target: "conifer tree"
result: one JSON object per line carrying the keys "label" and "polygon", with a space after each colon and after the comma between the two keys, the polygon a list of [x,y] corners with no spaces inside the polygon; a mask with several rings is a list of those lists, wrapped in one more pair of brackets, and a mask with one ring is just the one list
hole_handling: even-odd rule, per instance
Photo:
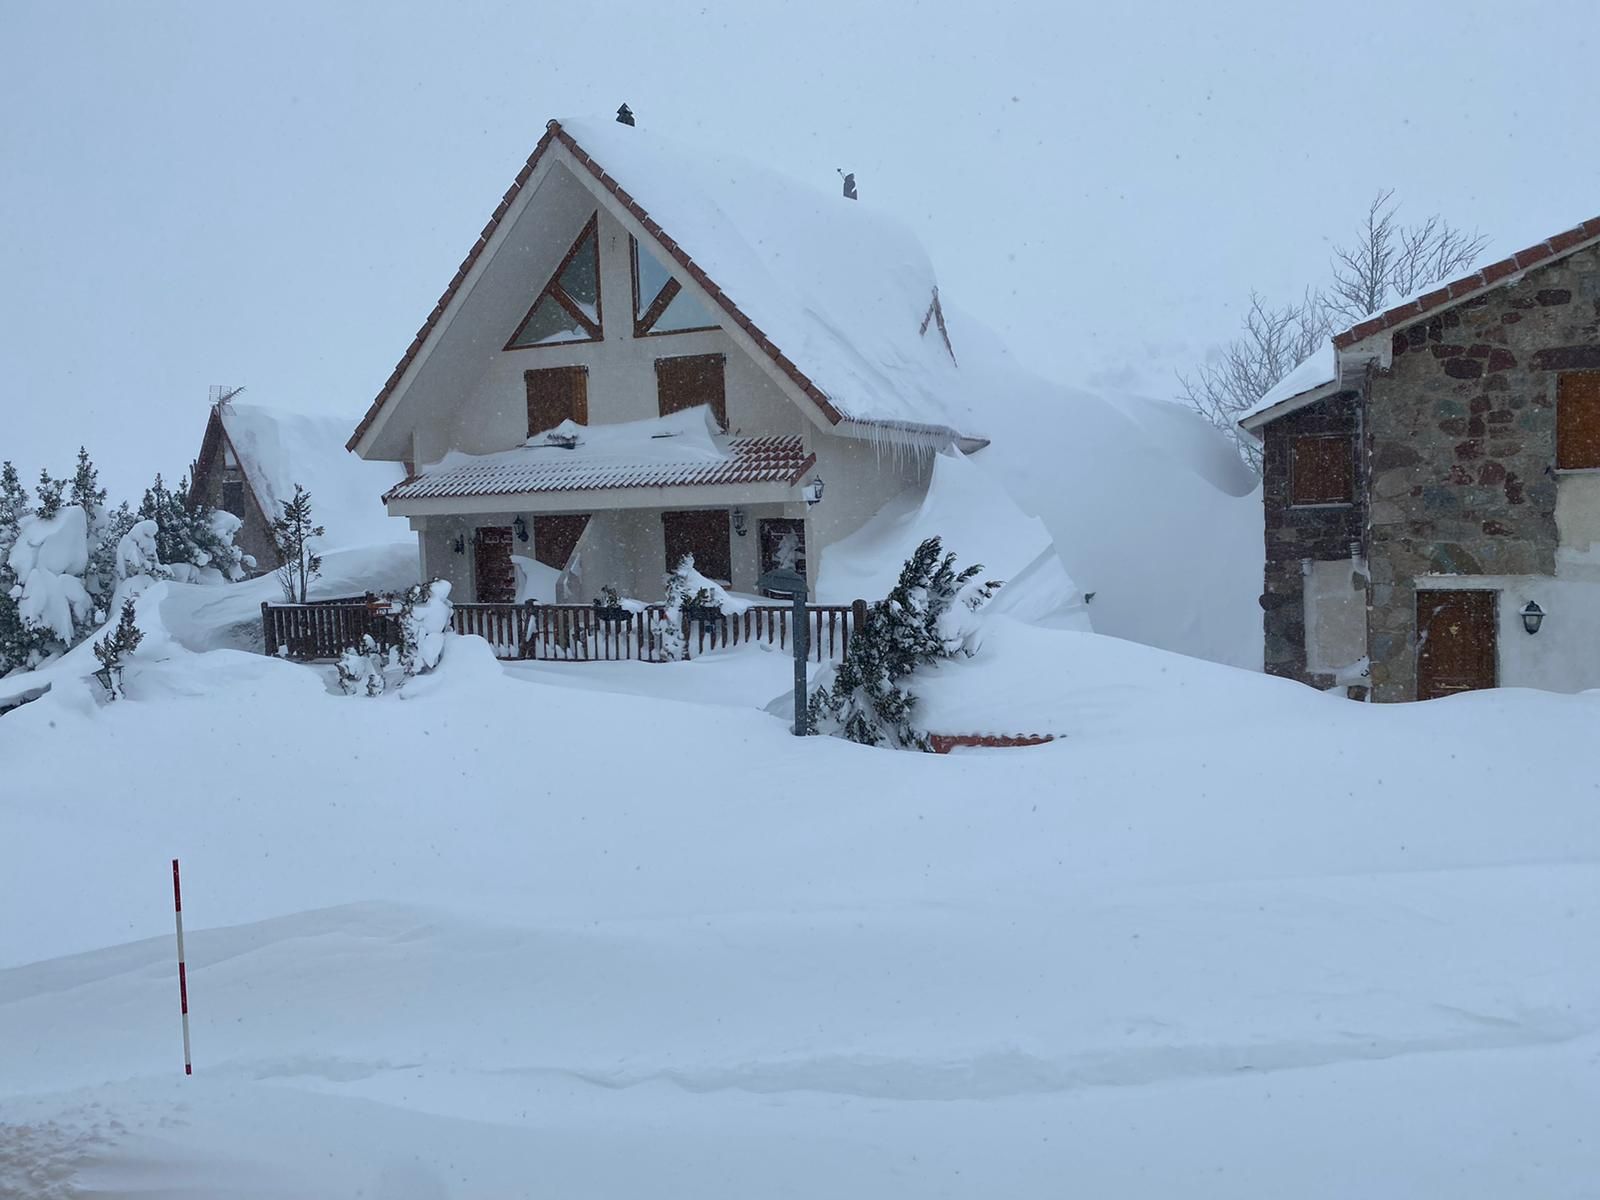
{"label": "conifer tree", "polygon": [[143,639],[143,633],[136,624],[134,599],[130,598],[124,602],[118,624],[114,630],[93,644],[94,654],[101,664],[101,677],[112,701],[123,697],[122,676],[126,658],[134,652]]}
{"label": "conifer tree", "polygon": [[281,564],[277,575],[287,600],[292,603],[306,603],[309,583],[320,575],[321,556],[312,550],[313,540],[324,535],[325,529],[313,522],[312,497],[298,482],[291,500],[280,501],[281,513],[273,522],[272,533]]}
{"label": "conifer tree", "polygon": [[70,484],[69,500],[84,509],[92,533],[106,502],[107,490],[99,486],[97,470],[91,462],[85,447],[80,446],[75,472]]}
{"label": "conifer tree", "polygon": [[953,657],[964,649],[965,633],[948,617],[958,599],[974,611],[990,598],[999,585],[995,580],[968,588],[983,568],[976,564],[957,572],[955,553],[942,554],[941,540],[936,536],[922,542],[905,565],[887,598],[870,606],[866,628],[852,631],[846,652],[829,685],[818,688],[809,698],[808,717],[812,732],[837,735],[874,747],[890,741],[903,748],[932,750],[927,734],[914,723],[916,697],[901,684],[916,668]]}
{"label": "conifer tree", "polygon": [[41,469],[39,483],[35,486],[39,501],[36,513],[39,517],[48,519],[58,515],[63,504],[63,497],[68,481],[64,479],[56,479],[51,477],[46,469]]}

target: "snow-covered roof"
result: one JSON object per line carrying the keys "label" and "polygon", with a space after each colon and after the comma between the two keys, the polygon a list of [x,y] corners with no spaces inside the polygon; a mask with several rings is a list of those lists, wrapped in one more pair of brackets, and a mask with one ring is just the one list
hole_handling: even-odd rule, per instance
{"label": "snow-covered roof", "polygon": [[795,484],[814,462],[799,436],[728,438],[710,430],[707,409],[701,407],[659,418],[589,427],[568,421],[514,449],[479,456],[453,452],[394,489],[384,498],[398,500],[514,495],[621,488],[771,483]]}
{"label": "snow-covered roof", "polygon": [[402,540],[412,536],[403,523],[390,519],[382,502],[383,493],[405,477],[401,464],[361,459],[342,448],[349,421],[344,417],[303,414],[277,408],[228,402],[219,407],[220,423],[256,498],[269,522],[281,512],[280,503],[293,497],[295,484],[301,484],[312,496],[315,519],[328,530],[323,545],[328,549]]}
{"label": "snow-covered roof", "polygon": [[975,409],[976,382],[963,377],[949,342],[932,265],[916,237],[896,219],[865,200],[853,201],[726,152],[691,146],[613,121],[554,121],[348,444],[353,447],[369,429],[495,233],[539,159],[554,146],[636,218],[680,270],[708,292],[731,324],[745,331],[832,422],[858,421],[913,433],[928,432],[980,438],[981,416]]}
{"label": "snow-covered roof", "polygon": [[1336,383],[1338,378],[1338,363],[1333,341],[1325,342],[1296,366],[1254,404],[1239,416],[1238,423],[1248,429],[1254,425],[1259,417],[1291,400],[1317,392],[1331,384]]}

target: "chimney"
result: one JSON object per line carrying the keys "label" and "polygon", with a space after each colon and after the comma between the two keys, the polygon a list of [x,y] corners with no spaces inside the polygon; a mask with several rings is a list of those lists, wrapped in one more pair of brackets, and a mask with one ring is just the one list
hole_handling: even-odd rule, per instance
{"label": "chimney", "polygon": [[841,168],[838,172],[843,177],[843,194],[846,199],[854,200],[858,198],[855,173],[844,173]]}
{"label": "chimney", "polygon": [[634,115],[632,111],[626,103],[623,103],[617,111],[616,118],[617,122],[631,127],[635,125]]}

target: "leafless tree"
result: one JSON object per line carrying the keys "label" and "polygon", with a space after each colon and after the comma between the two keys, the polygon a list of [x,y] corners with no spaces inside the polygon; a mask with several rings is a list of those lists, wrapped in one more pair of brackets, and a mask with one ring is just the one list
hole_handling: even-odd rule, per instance
{"label": "leafless tree", "polygon": [[1320,296],[1308,290],[1299,302],[1276,308],[1268,306],[1260,295],[1252,292],[1242,335],[1229,342],[1217,360],[1202,365],[1194,375],[1179,376],[1184,400],[1234,441],[1245,460],[1259,472],[1260,444],[1238,428],[1236,418],[1327,339],[1331,321]]}
{"label": "leafless tree", "polygon": [[1323,299],[1331,320],[1352,324],[1436,283],[1442,282],[1468,270],[1484,249],[1488,239],[1478,233],[1462,230],[1435,214],[1415,224],[1403,224],[1398,218],[1398,208],[1391,189],[1380,192],[1372,201],[1355,241],[1347,246],[1335,246],[1331,265],[1333,280]]}
{"label": "leafless tree", "polygon": [[1376,195],[1353,242],[1334,246],[1330,266],[1332,282],[1325,291],[1307,290],[1299,301],[1275,309],[1253,292],[1242,334],[1224,347],[1220,358],[1189,376],[1179,375],[1182,399],[1235,441],[1243,458],[1259,471],[1260,446],[1255,439],[1237,429],[1236,419],[1300,362],[1320,347],[1335,328],[1350,325],[1426,288],[1466,272],[1481,253],[1488,240],[1478,233],[1464,231],[1435,214],[1413,225],[1400,222],[1392,188]]}

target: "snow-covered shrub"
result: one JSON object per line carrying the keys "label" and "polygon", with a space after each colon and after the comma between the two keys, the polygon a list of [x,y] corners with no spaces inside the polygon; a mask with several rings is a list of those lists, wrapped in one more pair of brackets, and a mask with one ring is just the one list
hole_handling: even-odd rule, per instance
{"label": "snow-covered shrub", "polygon": [[162,564],[171,569],[172,577],[187,580],[205,580],[205,571],[214,570],[222,580],[236,581],[244,577],[247,560],[243,552],[232,540],[240,525],[238,519],[199,504],[192,507],[187,503],[188,483],[185,479],[176,492],[167,488],[159,472],[151,487],[147,489],[136,514],[139,520],[153,520],[157,527],[157,557]]}
{"label": "snow-covered shrub", "polygon": [[403,594],[396,617],[401,643],[399,653],[400,664],[408,677],[431,671],[436,666],[443,651],[445,636],[450,627],[452,607],[449,597],[451,586],[448,581],[437,579],[413,586]]}
{"label": "snow-covered shrub", "polygon": [[[23,627],[45,637],[49,650],[64,650],[80,641],[94,623],[95,608],[82,580],[89,562],[88,523],[85,512],[79,506],[50,503],[43,494],[40,513],[22,518],[7,558],[8,575],[15,581],[9,591]],[[51,516],[42,515],[45,510],[54,510]]]}
{"label": "snow-covered shrub", "polygon": [[679,661],[685,656],[684,613],[686,609],[715,609],[726,614],[742,613],[751,606],[749,602],[735,598],[718,583],[696,570],[693,554],[686,554],[664,579],[664,613],[653,620],[650,627],[654,638],[657,661]]}
{"label": "snow-covered shrub", "polygon": [[341,691],[348,695],[361,692],[370,697],[382,695],[387,687],[383,671],[384,660],[374,639],[369,634],[363,636],[360,648],[348,647],[336,664],[337,675]]}
{"label": "snow-covered shrub", "polygon": [[968,618],[992,596],[998,582],[975,582],[983,567],[975,564],[957,572],[955,553],[943,554],[939,537],[923,541],[904,566],[888,598],[870,605],[866,627],[852,632],[843,662],[809,697],[808,719],[812,732],[843,737],[869,746],[891,743],[905,749],[932,750],[927,734],[914,723],[916,698],[901,682],[917,668],[972,651],[973,626]]}
{"label": "snow-covered shrub", "polygon": [[136,624],[134,599],[130,598],[124,601],[117,627],[93,644],[93,650],[101,665],[98,675],[107,690],[109,700],[114,701],[124,696],[122,678],[126,658],[134,652],[143,639],[143,633]]}

